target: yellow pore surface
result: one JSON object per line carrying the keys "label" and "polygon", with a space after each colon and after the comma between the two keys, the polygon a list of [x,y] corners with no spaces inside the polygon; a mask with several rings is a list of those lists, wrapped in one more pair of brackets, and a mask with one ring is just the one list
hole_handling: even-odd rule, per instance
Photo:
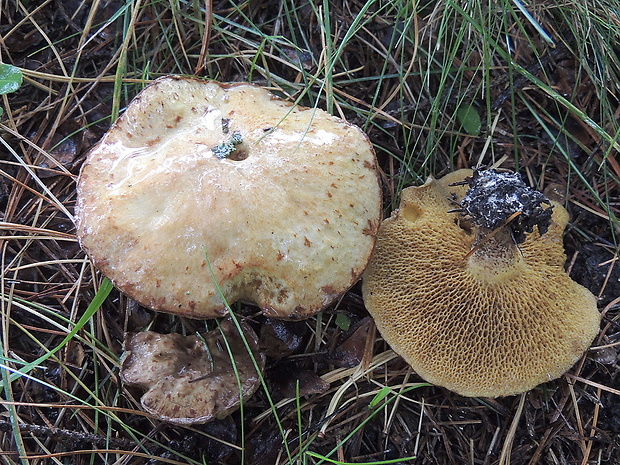
{"label": "yellow pore surface", "polygon": [[585,288],[572,280],[564,270],[565,256],[562,241],[562,233],[568,221],[568,214],[562,206],[554,204],[553,220],[548,232],[541,237],[536,230],[518,249],[511,243],[509,234],[500,235],[466,259],[474,244],[475,232],[461,221],[458,214],[446,212],[455,207],[451,194],[462,194],[464,189],[449,187],[449,183],[461,180],[472,172],[463,170],[451,174],[439,181],[431,179],[422,186],[405,189],[402,194],[401,206],[380,227],[375,251],[364,276],[363,291],[365,302],[385,340],[426,380],[464,395],[493,397],[517,394],[560,376],[572,366],[589,346],[598,332],[600,319],[595,297]]}

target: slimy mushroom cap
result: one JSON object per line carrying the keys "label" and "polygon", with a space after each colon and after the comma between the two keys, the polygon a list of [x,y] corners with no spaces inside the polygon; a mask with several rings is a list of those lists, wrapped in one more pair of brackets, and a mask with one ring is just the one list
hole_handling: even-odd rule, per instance
{"label": "slimy mushroom cap", "polygon": [[199,319],[220,316],[226,312],[224,297],[229,304],[241,299],[257,303],[269,317],[300,319],[315,314],[343,294],[361,276],[373,248],[381,214],[381,196],[373,147],[360,129],[320,110],[294,106],[251,84],[224,84],[192,78],[164,77],[149,85],[133,100],[118,121],[88,155],[79,179],[76,213],[78,238],[95,265],[127,295],[153,309]]}
{"label": "slimy mushroom cap", "polygon": [[375,251],[364,276],[363,293],[365,303],[386,342],[411,365],[418,374],[428,381],[466,396],[496,397],[517,394],[560,376],[572,366],[589,346],[598,332],[600,319],[595,297],[587,289],[573,281],[563,268],[566,259],[561,236],[568,221],[568,212],[555,202],[548,230],[543,236],[535,229],[519,247],[513,242],[509,228],[499,228],[495,234],[485,238],[479,237],[477,226],[457,213],[448,213],[463,198],[465,187],[449,185],[472,175],[471,170],[460,170],[440,180],[429,179],[424,185],[403,190],[400,206],[380,227]]}

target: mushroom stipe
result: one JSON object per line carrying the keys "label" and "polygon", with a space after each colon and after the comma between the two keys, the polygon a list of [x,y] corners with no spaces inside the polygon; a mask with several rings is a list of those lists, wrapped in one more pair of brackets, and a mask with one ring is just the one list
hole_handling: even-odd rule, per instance
{"label": "mushroom stipe", "polygon": [[[466,187],[450,185],[472,176],[472,170],[460,170],[438,180],[430,178],[423,186],[403,190],[400,207],[380,227],[376,248],[363,279],[363,298],[385,341],[426,380],[466,396],[494,397],[518,394],[562,375],[582,356],[598,333],[601,318],[594,295],[569,277],[564,268],[566,258],[563,247],[562,234],[568,222],[568,212],[559,204],[554,202],[549,224],[544,220],[537,230],[523,222],[518,232],[531,231],[518,246],[509,227],[492,229],[475,224],[471,219],[450,211],[464,198]],[[536,197],[535,218],[545,220],[547,213],[538,210],[540,197]],[[515,212],[508,212],[501,221],[510,218]]]}

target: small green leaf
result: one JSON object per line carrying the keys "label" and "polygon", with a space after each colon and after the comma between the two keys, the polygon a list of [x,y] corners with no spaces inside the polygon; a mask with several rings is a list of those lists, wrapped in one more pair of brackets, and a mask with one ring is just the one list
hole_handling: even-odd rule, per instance
{"label": "small green leaf", "polygon": [[338,313],[336,316],[335,322],[336,324],[341,330],[346,331],[350,328],[351,322],[350,317],[343,313]]}
{"label": "small green leaf", "polygon": [[476,136],[480,133],[481,127],[481,121],[480,116],[478,112],[473,105],[470,104],[459,108],[456,113],[457,118],[459,122],[463,128],[468,134]]}
{"label": "small green leaf", "polygon": [[82,316],[75,324],[73,328],[58,345],[41,356],[34,360],[26,364],[21,368],[12,373],[10,377],[10,382],[14,382],[19,377],[30,372],[40,364],[49,358],[65,346],[78,332],[104,303],[113,288],[112,282],[106,277],[102,282],[97,292]]}
{"label": "small green leaf", "polygon": [[20,69],[14,66],[7,64],[0,64],[0,95],[2,95],[13,92],[17,91],[21,85],[23,77]]}
{"label": "small green leaf", "polygon": [[386,398],[389,393],[390,395],[391,390],[388,386],[384,386],[374,397],[371,401],[369,405],[370,410],[374,410],[381,401]]}
{"label": "small green leaf", "polygon": [[305,454],[310,457],[314,458],[319,459],[334,465],[382,465],[401,464],[408,463],[416,459],[416,456],[398,458],[394,459],[390,459],[378,461],[366,462],[345,462],[339,461],[311,451],[306,451]]}

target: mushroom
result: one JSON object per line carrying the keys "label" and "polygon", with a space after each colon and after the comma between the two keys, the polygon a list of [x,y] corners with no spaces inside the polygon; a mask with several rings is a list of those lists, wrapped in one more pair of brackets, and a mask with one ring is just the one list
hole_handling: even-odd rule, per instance
{"label": "mushroom", "polygon": [[[465,396],[497,397],[518,394],[560,376],[572,366],[589,346],[598,332],[600,320],[595,297],[587,289],[573,281],[563,268],[566,259],[561,236],[568,222],[568,212],[560,205],[552,201],[552,210],[543,206],[548,200],[531,190],[509,187],[510,181],[496,181],[490,186],[507,189],[502,197],[489,191],[477,198],[485,179],[469,170],[459,170],[439,180],[429,178],[424,185],[403,190],[400,206],[380,227],[375,251],[363,278],[363,298],[384,339],[425,380]],[[473,212],[485,210],[471,205],[486,199],[496,202],[496,208],[509,206],[518,210],[501,213],[501,219],[493,209],[487,209],[493,219],[486,223]],[[517,245],[515,231],[523,234],[523,242]],[[462,183],[470,184],[468,192]],[[523,216],[519,223],[513,222]]]}
{"label": "mushroom", "polygon": [[[223,418],[238,408],[242,400],[246,401],[261,386],[258,371],[264,370],[265,358],[258,350],[258,338],[252,329],[241,321],[242,336],[229,318],[220,322],[220,328],[212,330],[201,336],[183,336],[179,334],[161,334],[149,331],[125,334],[125,356],[121,369],[121,378],[127,385],[139,387],[148,390],[141,396],[141,405],[145,411],[167,422],[186,425],[205,422]],[[253,354],[253,359],[245,346],[244,338]]]}
{"label": "mushroom", "polygon": [[369,259],[381,217],[381,194],[374,152],[367,136],[358,128],[320,110],[295,106],[250,83],[228,84],[183,77],[163,77],[146,87],[129,105],[118,121],[88,154],[79,178],[76,217],[78,239],[96,267],[127,295],[149,308],[195,318],[212,318],[226,314],[226,304],[241,300],[255,302],[267,316],[288,319],[306,318],[332,303],[359,279]]}

